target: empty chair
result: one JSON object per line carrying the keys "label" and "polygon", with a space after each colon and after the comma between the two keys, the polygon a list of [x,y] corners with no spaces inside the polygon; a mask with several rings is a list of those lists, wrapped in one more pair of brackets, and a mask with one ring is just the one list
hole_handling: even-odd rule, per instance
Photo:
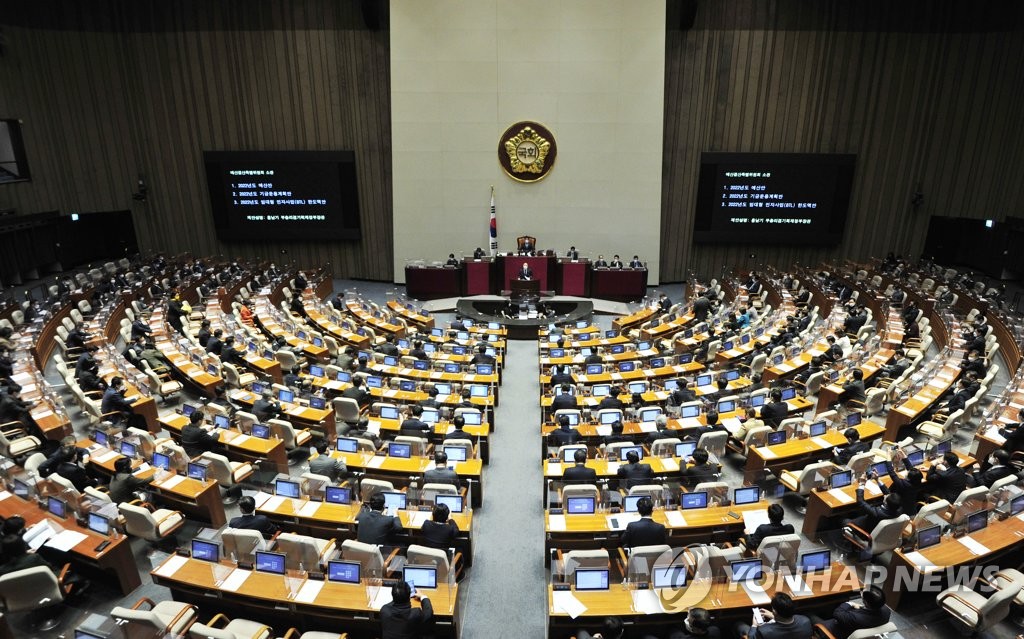
{"label": "empty chair", "polygon": [[223,552],[224,556],[238,561],[251,563],[255,562],[255,551],[265,551],[269,549],[269,543],[265,540],[260,532],[256,530],[232,528],[228,527],[221,532],[221,540],[223,544]]}
{"label": "empty chair", "polygon": [[278,419],[269,419],[266,423],[270,426],[272,435],[276,438],[282,440],[286,449],[291,450],[299,446],[306,446],[312,439],[312,435],[308,428],[296,430],[289,421]]}
{"label": "empty chair", "polygon": [[16,459],[41,449],[42,445],[40,440],[36,437],[25,433],[25,431],[19,428],[11,428],[4,430],[0,430],[0,455],[12,459]]}
{"label": "empty chair", "polygon": [[879,521],[870,533],[849,522],[843,529],[844,536],[850,543],[861,550],[863,554],[868,554],[873,557],[885,552],[891,551],[902,544],[902,534],[905,526],[910,520],[909,515],[903,514],[898,517]]}
{"label": "empty chair", "polygon": [[434,504],[437,495],[461,495],[463,490],[451,484],[443,483],[425,483],[420,491],[420,503],[428,505]]}
{"label": "empty chair", "polygon": [[645,581],[652,574],[654,565],[660,560],[668,562],[673,558],[672,548],[666,544],[661,545],[635,546],[629,549],[619,548],[621,573],[634,581]]}
{"label": "empty chair", "polygon": [[379,492],[394,492],[395,488],[392,482],[365,477],[360,480],[360,501],[367,502],[372,495]]}
{"label": "empty chair", "polygon": [[777,570],[786,565],[792,570],[796,568],[797,561],[801,540],[800,536],[796,534],[783,534],[764,537],[757,548],[757,555],[771,570]]}
{"label": "empty chair", "polygon": [[230,461],[226,456],[206,451],[198,457],[208,463],[208,478],[215,480],[222,486],[229,487],[249,477],[255,470],[250,462],[238,462]]}
{"label": "empty chair", "polygon": [[65,597],[72,593],[72,585],[63,583],[70,566],[65,565],[58,578],[48,566],[38,566],[8,573],[0,577],[0,598],[3,602],[4,614],[29,612],[28,623],[32,632],[44,632],[54,629],[60,622],[60,618],[53,609],[63,602]]}
{"label": "empty chair", "polygon": [[[779,478],[780,482],[789,490],[795,492],[800,498],[806,498],[812,490],[825,483],[836,468],[830,461],[808,464],[798,473],[787,470],[783,470]],[[805,510],[806,502],[803,507]]]}
{"label": "empty chair", "polygon": [[[118,606],[111,611],[110,615],[119,625],[126,624],[130,627],[141,628],[150,631],[148,636],[181,636],[185,631],[197,618],[197,608],[192,605],[168,600],[157,603],[147,598],[142,598],[130,608]],[[125,636],[134,636],[128,632],[124,632]],[[148,609],[143,609],[142,605],[148,605]]]}
{"label": "empty chair", "polygon": [[410,444],[410,452],[412,456],[422,457],[428,454],[428,442],[426,438],[406,435],[399,435],[394,438],[396,443]]}
{"label": "empty chair", "polygon": [[941,592],[936,598],[936,604],[952,616],[955,623],[970,632],[976,635],[987,630],[1007,617],[1014,600],[1020,592],[1020,588],[1005,588],[995,590],[987,597],[964,585],[955,585]]}
{"label": "empty chair", "polygon": [[718,457],[724,456],[727,442],[729,436],[728,432],[721,431],[702,434],[698,441],[697,448],[706,450],[711,455]]}
{"label": "empty chair", "polygon": [[644,484],[631,487],[628,493],[631,497],[640,495],[650,497],[655,504],[663,504],[666,500],[666,487],[661,484]]}
{"label": "empty chair", "polygon": [[167,509],[157,509],[145,502],[134,501],[119,504],[118,508],[124,521],[126,533],[154,542],[160,542],[166,539],[173,539],[173,535],[186,521],[180,512]]}
{"label": "empty chair", "polygon": [[361,570],[361,575],[371,578],[380,578],[384,576],[385,568],[384,559],[378,546],[349,539],[342,542],[341,555],[342,560],[359,562]]}
{"label": "empty chair", "polygon": [[[191,639],[270,639],[273,632],[271,628],[261,623],[244,619],[230,619],[223,614],[218,613],[206,624],[196,622],[189,628],[188,635]],[[223,627],[218,626],[223,623]]]}
{"label": "empty chair", "polygon": [[564,581],[572,583],[575,572],[577,568],[609,568],[610,564],[609,552],[605,549],[598,549],[596,550],[572,550],[565,553],[558,551],[558,557],[561,567],[561,574]]}
{"label": "empty chair", "polygon": [[964,413],[964,409],[959,409],[948,415],[941,423],[930,421],[923,422],[917,426],[917,432],[935,442],[952,438],[956,433],[960,420]]}
{"label": "empty chair", "polygon": [[443,448],[458,448],[462,449],[467,460],[476,458],[476,452],[472,441],[468,439],[446,439],[443,443]]}
{"label": "empty chair", "polygon": [[331,401],[336,415],[336,421],[350,425],[356,424],[360,418],[360,407],[358,402],[354,399],[343,397],[336,397]]}
{"label": "empty chair", "polygon": [[651,445],[651,455],[657,457],[666,457],[675,455],[676,445],[683,442],[678,438],[670,437],[668,438],[661,438],[654,441]]}
{"label": "empty chair", "polygon": [[227,363],[222,365],[222,370],[226,383],[233,388],[241,388],[251,384],[257,380],[256,375],[250,372],[242,372],[233,364]]}
{"label": "empty chair", "polygon": [[190,460],[188,455],[181,446],[171,440],[162,440],[158,445],[156,451],[168,455],[170,463],[171,470],[178,471],[187,471],[187,465]]}
{"label": "empty chair", "polygon": [[143,371],[151,381],[153,390],[166,402],[171,398],[179,394],[184,389],[183,384],[171,377],[169,370],[158,372],[152,369],[146,360],[139,360]]}
{"label": "empty chair", "polygon": [[328,560],[335,558],[337,551],[335,539],[327,540],[305,535],[284,532],[277,535],[275,550],[286,554],[286,566],[291,569],[304,570],[309,570],[315,567],[326,566]]}
{"label": "empty chair", "polygon": [[595,499],[595,505],[601,503],[600,493],[596,485],[592,484],[572,484],[563,486],[561,493],[561,502],[564,506],[569,498],[588,497]]}
{"label": "empty chair", "polygon": [[730,488],[727,482],[721,481],[710,481],[698,483],[693,489],[693,492],[706,492],[708,495],[708,501],[709,505],[722,505],[727,502]]}
{"label": "empty chair", "polygon": [[283,370],[293,372],[305,367],[307,364],[304,359],[301,359],[288,349],[280,349],[275,354],[276,359],[280,362]]}
{"label": "empty chair", "polygon": [[595,418],[600,423],[606,424],[611,423],[612,416],[614,415],[614,421],[623,421],[623,412],[618,409],[601,409],[596,412]]}
{"label": "empty chair", "polygon": [[695,544],[687,547],[683,556],[686,563],[691,569],[691,574],[705,575],[713,579],[725,579],[728,575],[729,562],[741,559],[744,551],[739,546],[724,548],[711,544]]}

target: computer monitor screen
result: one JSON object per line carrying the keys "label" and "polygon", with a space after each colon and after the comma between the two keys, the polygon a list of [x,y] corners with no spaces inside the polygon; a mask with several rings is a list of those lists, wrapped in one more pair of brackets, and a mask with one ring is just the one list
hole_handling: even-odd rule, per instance
{"label": "computer monitor screen", "polygon": [[681,493],[681,505],[684,510],[706,508],[708,502],[707,498],[709,493],[703,491],[697,492]]}
{"label": "computer monitor screen", "polygon": [[101,430],[96,430],[93,434],[93,438],[96,443],[101,446],[107,446],[109,441],[108,435],[105,431]]}
{"label": "computer monitor screen", "polygon": [[411,445],[407,443],[392,442],[388,444],[388,456],[399,458],[411,458]]}
{"label": "computer monitor screen", "polygon": [[575,455],[576,451],[581,450],[587,452],[587,446],[574,446],[562,449],[562,461],[566,463],[574,463],[575,459]]}
{"label": "computer monitor screen", "polygon": [[831,565],[831,550],[821,550],[819,551],[808,552],[800,555],[799,566],[800,572],[811,573],[823,571],[829,569]]}
{"label": "computer monitor screen", "polygon": [[270,426],[263,424],[254,423],[251,428],[251,436],[264,439],[269,439],[270,435]]}
{"label": "computer monitor screen", "polygon": [[[466,340],[470,339],[470,335],[468,331],[458,331],[457,334],[457,339],[462,340]],[[470,326],[466,326],[466,328],[468,328],[472,325],[470,323]]]}
{"label": "computer monitor screen", "polygon": [[273,360],[275,359],[275,354],[273,350],[268,349],[263,352],[263,357],[264,359]]}
{"label": "computer monitor screen", "polygon": [[671,380],[667,380],[664,384],[665,390],[670,391],[674,391],[679,389],[679,382],[673,379]]}
{"label": "computer monitor screen", "polygon": [[470,386],[471,397],[476,397],[485,398],[489,396],[489,388],[485,385],[479,384],[475,384]]}
{"label": "computer monitor screen", "polygon": [[756,408],[763,406],[765,402],[766,398],[766,394],[759,394],[755,395],[750,395],[750,406]]}
{"label": "computer monitor screen", "polygon": [[870,466],[870,470],[876,474],[880,477],[884,476],[888,474],[888,463],[884,461],[874,463]]}
{"label": "computer monitor screen", "polygon": [[638,512],[638,504],[640,500],[647,496],[645,495],[629,495],[624,498],[623,505],[623,511],[629,513],[634,512]]}
{"label": "computer monitor screen", "polygon": [[498,330],[500,327],[500,323],[496,322],[488,322],[487,328],[491,330]]}
{"label": "computer monitor screen", "polygon": [[736,369],[732,369],[725,372],[724,376],[727,381],[734,381],[740,378],[740,371]]}
{"label": "computer monitor screen", "polygon": [[59,518],[64,518],[66,515],[66,502],[60,499],[50,496],[47,499],[47,510],[53,515]]}
{"label": "computer monitor screen", "polygon": [[647,386],[646,382],[641,381],[639,382],[630,382],[627,386],[630,393],[643,393],[647,390]]}
{"label": "computer monitor screen", "polygon": [[413,364],[413,370],[429,370],[429,362],[422,360],[416,360]]}
{"label": "computer monitor screen", "polygon": [[214,416],[214,424],[216,428],[226,429],[230,427],[230,420],[228,416],[219,414]]}
{"label": "computer monitor screen", "polygon": [[652,587],[656,589],[671,588],[682,588],[686,586],[687,571],[686,567],[682,565],[672,565],[668,566],[655,566],[653,570],[652,579]]}
{"label": "computer monitor screen", "polygon": [[189,462],[187,465],[187,477],[200,481],[206,481],[207,469],[204,464]]}
{"label": "computer monitor screen", "polygon": [[838,472],[832,473],[830,477],[830,487],[833,489],[843,488],[851,485],[853,477],[853,470],[845,470]]}
{"label": "computer monitor screen", "polygon": [[279,401],[287,403],[292,403],[294,400],[294,392],[289,390],[279,390],[278,395]]}
{"label": "computer monitor screen", "polygon": [[212,376],[219,376],[219,371],[218,367],[214,364],[209,364],[207,367],[207,373]]}
{"label": "computer monitor screen", "polygon": [[[190,417],[198,408],[194,406],[189,404],[182,404],[182,414],[187,417]],[[258,392],[255,390],[254,388],[254,392]]]}
{"label": "computer monitor screen", "polygon": [[402,510],[406,509],[407,497],[405,493],[397,492],[382,492],[385,499],[385,508]]}
{"label": "computer monitor screen", "polygon": [[446,505],[449,509],[450,513],[463,513],[463,497],[460,495],[446,495],[440,494],[435,496],[435,505]]}
{"label": "computer monitor screen", "polygon": [[593,352],[591,348],[589,347],[584,347],[580,348],[580,355],[584,357],[589,357]]}
{"label": "computer monitor screen", "polygon": [[464,419],[466,425],[482,425],[482,413],[478,412],[471,411],[467,411],[460,414]]}
{"label": "computer monitor screen", "polygon": [[809,425],[809,435],[812,437],[816,437],[824,435],[827,431],[827,425],[825,421],[815,422]]}
{"label": "computer monitor screen", "polygon": [[724,400],[719,402],[717,406],[717,410],[720,414],[732,412],[736,410],[736,400]]}
{"label": "computer monitor screen", "polygon": [[451,362],[444,363],[444,372],[449,373],[461,373],[461,368],[460,364]]}
{"label": "computer monitor screen", "polygon": [[15,495],[24,499],[28,499],[30,492],[30,488],[28,484],[23,481],[19,479],[14,479],[12,483],[13,483],[13,491]]}
{"label": "computer monitor screen", "polygon": [[326,399],[322,397],[313,396],[309,398],[310,408],[317,410],[326,410]]}
{"label": "computer monitor screen", "polygon": [[942,525],[936,525],[926,528],[920,529],[917,534],[917,549],[923,549],[936,545],[941,542],[942,532]]}
{"label": "computer monitor screen", "polygon": [[89,513],[87,519],[87,527],[98,534],[105,535],[109,534],[110,530],[110,519],[97,513]]}
{"label": "computer monitor screen", "polygon": [[989,513],[986,509],[982,511],[979,511],[968,516],[967,523],[967,532],[972,533],[983,529],[987,526]]}
{"label": "computer monitor screen", "polygon": [[579,591],[597,591],[609,589],[609,569],[577,568],[574,573],[575,579],[575,589]]}
{"label": "computer monitor screen", "polygon": [[399,385],[399,390],[406,392],[414,392],[416,389],[416,382],[409,380],[400,380]]}
{"label": "computer monitor screen", "polygon": [[696,418],[700,413],[700,405],[683,405],[680,410],[680,418]]}
{"label": "computer monitor screen", "polygon": [[103,634],[100,634],[80,629],[76,629],[74,635],[74,639],[107,639],[107,635]]}
{"label": "computer monitor screen", "polygon": [[948,439],[939,442],[936,444],[934,454],[937,457],[941,457],[946,453],[952,450],[952,439]]}
{"label": "computer monitor screen", "polygon": [[324,342],[322,338],[318,337],[314,337],[312,340],[313,345],[319,348],[325,347],[324,346]]}
{"label": "computer monitor screen", "polygon": [[301,340],[306,340],[307,338],[307,333],[304,331],[299,330],[301,331],[297,331],[296,336]]}
{"label": "computer monitor screen", "polygon": [[191,540],[191,554],[192,558],[213,562],[219,562],[219,546],[217,543],[196,539]]}
{"label": "computer monitor screen", "polygon": [[384,356],[383,364],[387,366],[397,366],[399,362],[398,358],[392,355]]}
{"label": "computer monitor screen", "polygon": [[691,457],[696,449],[697,442],[691,441],[676,443],[675,450],[676,457],[684,459]]}
{"label": "computer monitor screen", "polygon": [[[422,346],[424,351],[427,355],[437,352],[437,347],[431,343],[427,343]],[[422,359],[417,361],[423,361]],[[426,363],[425,361],[422,363]]]}
{"label": "computer monitor screen", "polygon": [[776,431],[768,433],[767,438],[767,445],[773,445],[780,444],[785,442],[787,438],[787,431]]}
{"label": "computer monitor screen", "polygon": [[658,416],[662,414],[661,409],[656,407],[641,409],[638,413],[639,422],[644,423],[650,423],[655,422]]}
{"label": "computer monitor screen", "polygon": [[781,365],[785,360],[784,354],[778,354],[772,358],[772,365],[775,366]]}
{"label": "computer monitor screen", "polygon": [[603,365],[599,364],[588,364],[586,367],[586,375],[597,375],[603,373]]}
{"label": "computer monitor screen", "polygon": [[434,386],[440,396],[449,395],[451,394],[452,390],[451,384],[447,383],[435,383]]}
{"label": "computer monitor screen", "polygon": [[554,358],[561,358],[565,356],[565,350],[562,348],[553,348],[549,350],[549,357]]}
{"label": "computer monitor screen", "polygon": [[301,493],[299,484],[300,483],[286,480],[275,480],[275,494],[279,496],[294,498],[298,498]]}
{"label": "computer monitor screen", "polygon": [[666,359],[662,357],[657,357],[659,358],[654,358],[650,359],[648,364],[650,368],[660,368],[666,366]]}
{"label": "computer monitor screen", "polygon": [[1012,499],[1010,509],[1010,515],[1015,515],[1019,514],[1024,511],[1024,495],[1020,495]]}
{"label": "computer monitor screen", "polygon": [[721,350],[725,351],[729,351],[733,349],[734,344],[733,341],[724,341],[721,346]]}
{"label": "computer monitor screen", "polygon": [[252,393],[259,395],[264,391],[265,385],[259,382],[254,382],[251,386]]}
{"label": "computer monitor screen", "polygon": [[761,492],[760,486],[751,486],[749,487],[739,487],[734,490],[734,494],[733,503],[738,506],[760,502]]}
{"label": "computer monitor screen", "polygon": [[437,587],[437,571],[436,567],[406,565],[403,569],[403,580],[418,589],[432,589]]}
{"label": "computer monitor screen", "polygon": [[440,419],[440,414],[438,409],[432,408],[424,408],[420,418],[424,423],[431,424],[436,424]]}
{"label": "computer monitor screen", "polygon": [[431,336],[439,337],[443,337],[444,333],[443,329],[439,328],[432,328],[430,331]]}
{"label": "computer monitor screen", "polygon": [[641,351],[645,351],[651,349],[651,343],[647,341],[642,341],[637,344],[637,350]]}
{"label": "computer monitor screen", "polygon": [[850,412],[846,417],[846,425],[850,427],[858,425],[862,422],[862,416],[860,412]]}
{"label": "computer monitor screen", "polygon": [[333,486],[327,486],[325,489],[325,495],[324,499],[326,503],[343,504],[351,504],[351,489],[347,487]]}
{"label": "computer monitor screen", "polygon": [[755,559],[741,560],[730,562],[730,577],[732,582],[753,581],[760,580],[763,576],[763,566],[761,558]]}
{"label": "computer monitor screen", "polygon": [[713,380],[712,375],[699,375],[696,379],[696,386],[708,386],[712,384]]}
{"label": "computer monitor screen", "polygon": [[910,464],[914,466],[918,466],[924,463],[925,459],[925,454],[923,450],[914,450],[907,453],[907,458]]}
{"label": "computer monitor screen", "polygon": [[352,377],[350,373],[345,371],[341,371],[337,373],[336,378],[337,381],[344,382],[346,383],[351,382]]}
{"label": "computer monitor screen", "polygon": [[324,369],[322,366],[312,365],[309,368],[309,373],[314,377],[320,378],[324,377]]}
{"label": "computer monitor screen", "polygon": [[609,425],[621,420],[621,413],[614,411],[607,412],[600,412],[600,423],[604,425]]}
{"label": "computer monitor screen", "polygon": [[594,497],[567,497],[565,511],[568,514],[594,514],[596,510],[596,501]]}
{"label": "computer monitor screen", "polygon": [[355,438],[339,437],[336,443],[336,449],[341,452],[354,453],[358,451],[358,443]]}
{"label": "computer monitor screen", "polygon": [[614,329],[608,329],[610,330],[606,330],[604,334],[605,338],[609,339],[614,338],[618,335],[618,331]]}
{"label": "computer monitor screen", "polygon": [[618,449],[619,454],[619,458],[623,460],[627,459],[629,453],[634,452],[641,461],[644,457],[644,453],[643,446],[636,445],[638,446],[628,446],[622,447]]}
{"label": "computer monitor screen", "polygon": [[360,563],[352,561],[339,561],[333,560],[328,562],[328,567],[327,580],[334,582],[356,584],[360,584]]}
{"label": "computer monitor screen", "polygon": [[366,384],[368,388],[381,388],[383,385],[383,379],[378,376],[370,376],[366,378]]}
{"label": "computer monitor screen", "polygon": [[400,414],[398,408],[394,406],[382,406],[380,409],[380,417],[383,419],[395,420],[399,419]]}
{"label": "computer monitor screen", "polygon": [[255,570],[261,572],[283,575],[285,574],[286,556],[284,553],[279,553],[260,551],[256,551],[255,556]]}
{"label": "computer monitor screen", "polygon": [[683,353],[678,356],[678,363],[681,365],[692,363],[693,359],[693,353]]}
{"label": "computer monitor screen", "polygon": [[741,344],[745,345],[750,342],[751,337],[749,334],[745,334],[741,336],[740,341]]}
{"label": "computer monitor screen", "polygon": [[795,398],[797,393],[796,388],[784,388],[781,393],[782,395],[782,401],[787,401]]}
{"label": "computer monitor screen", "polygon": [[170,470],[171,465],[169,456],[167,454],[156,452],[154,452],[151,463],[155,467],[160,468],[164,470]]}
{"label": "computer monitor screen", "polygon": [[620,354],[625,352],[625,346],[621,344],[612,345],[610,350],[612,354]]}
{"label": "computer monitor screen", "polygon": [[600,397],[607,396],[610,392],[610,386],[606,384],[597,384],[592,387],[592,395],[595,397]]}
{"label": "computer monitor screen", "polygon": [[467,459],[467,449],[462,446],[444,446],[443,450],[447,456],[449,462],[465,462]]}
{"label": "computer monitor screen", "polygon": [[134,444],[127,441],[122,441],[120,445],[120,451],[122,455],[129,457],[134,457],[137,452],[136,446]]}

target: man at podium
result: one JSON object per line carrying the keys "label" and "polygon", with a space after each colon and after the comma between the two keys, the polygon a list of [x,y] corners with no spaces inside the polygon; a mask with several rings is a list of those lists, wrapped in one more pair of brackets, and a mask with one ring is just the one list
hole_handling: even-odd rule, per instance
{"label": "man at podium", "polygon": [[534,275],[532,270],[527,262],[523,262],[521,268],[518,273],[518,280],[525,281],[534,279]]}

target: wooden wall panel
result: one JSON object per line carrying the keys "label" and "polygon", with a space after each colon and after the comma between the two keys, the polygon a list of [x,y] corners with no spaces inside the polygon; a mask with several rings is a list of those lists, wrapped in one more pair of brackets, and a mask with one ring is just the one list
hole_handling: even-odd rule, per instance
{"label": "wooden wall panel", "polygon": [[[132,209],[142,250],[265,257],[312,267],[330,263],[337,276],[388,280],[392,278],[390,111],[388,32],[366,30],[359,0],[188,1],[161,3],[106,0],[88,6],[68,0],[45,0],[16,7],[2,17],[7,52],[0,60],[0,117],[23,117],[33,182],[0,187],[0,208],[15,207],[19,212]],[[355,150],[363,237],[359,242],[299,243],[221,243],[214,234],[201,155],[203,150],[293,150]],[[144,205],[131,200],[139,173],[145,174],[150,196]]]}
{"label": "wooden wall panel", "polygon": [[[670,6],[666,53],[666,94],[661,252],[662,281],[682,281],[692,273],[714,277],[730,266],[749,268],[768,262],[780,265],[863,258],[892,251],[914,255],[921,250],[931,214],[988,218],[1019,214],[1024,188],[1024,129],[1018,122],[1024,98],[1024,42],[1021,5],[1007,2],[860,2],[784,0],[736,0],[729,2],[700,2],[694,27],[687,31],[677,30],[678,13]],[[703,151],[855,153],[858,159],[844,241],[836,247],[729,245],[693,245],[691,238],[700,156]],[[909,204],[918,184],[926,199],[915,211]]]}

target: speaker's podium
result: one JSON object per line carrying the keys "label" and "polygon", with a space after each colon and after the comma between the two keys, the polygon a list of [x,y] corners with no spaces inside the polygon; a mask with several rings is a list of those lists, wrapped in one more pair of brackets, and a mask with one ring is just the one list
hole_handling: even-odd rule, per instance
{"label": "speaker's podium", "polygon": [[541,283],[539,279],[534,279],[524,280],[514,279],[509,282],[510,286],[510,294],[511,298],[540,297]]}

